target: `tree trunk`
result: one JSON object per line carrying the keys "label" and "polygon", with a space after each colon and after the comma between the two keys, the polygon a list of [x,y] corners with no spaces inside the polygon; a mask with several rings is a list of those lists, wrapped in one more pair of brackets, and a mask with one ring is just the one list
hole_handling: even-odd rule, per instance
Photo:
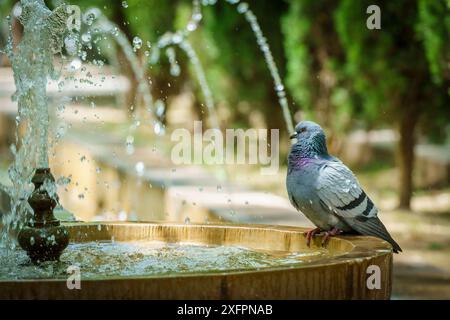
{"label": "tree trunk", "polygon": [[417,116],[416,112],[404,112],[400,121],[399,132],[400,136],[398,148],[398,165],[400,178],[399,181],[399,208],[404,209],[410,209],[410,205],[413,188],[413,175],[414,155],[415,137],[414,132],[417,121]]}

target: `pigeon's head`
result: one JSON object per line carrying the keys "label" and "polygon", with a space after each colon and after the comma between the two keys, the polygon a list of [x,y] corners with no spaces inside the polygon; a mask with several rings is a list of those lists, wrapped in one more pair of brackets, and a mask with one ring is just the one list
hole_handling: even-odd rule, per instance
{"label": "pigeon's head", "polygon": [[325,134],[323,130],[319,125],[314,122],[310,121],[302,121],[296,125],[295,129],[295,133],[289,137],[292,139],[296,138],[298,143],[299,142],[306,141],[306,142],[313,143],[320,140],[325,139]]}
{"label": "pigeon's head", "polygon": [[295,133],[290,136],[291,139],[297,139],[297,141],[293,146],[302,151],[306,155],[327,155],[326,138],[325,134],[322,128],[317,124],[311,121],[302,121],[296,125],[295,129]]}

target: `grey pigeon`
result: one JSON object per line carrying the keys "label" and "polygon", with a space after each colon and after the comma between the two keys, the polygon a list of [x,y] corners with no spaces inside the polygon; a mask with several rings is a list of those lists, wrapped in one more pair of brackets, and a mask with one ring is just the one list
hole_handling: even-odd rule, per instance
{"label": "grey pigeon", "polygon": [[319,125],[311,121],[302,121],[295,128],[295,132],[290,139],[296,138],[297,142],[292,147],[288,159],[288,169],[286,182],[289,198],[293,206],[306,215],[306,217],[318,227],[306,233],[308,247],[310,245],[311,239],[317,233],[325,232],[322,244],[326,242],[329,237],[343,233],[353,233],[378,237],[390,243],[395,253],[402,251],[399,245],[394,241],[377,215],[378,211],[371,200],[362,189],[357,179],[349,168],[338,159],[328,154],[325,133]]}

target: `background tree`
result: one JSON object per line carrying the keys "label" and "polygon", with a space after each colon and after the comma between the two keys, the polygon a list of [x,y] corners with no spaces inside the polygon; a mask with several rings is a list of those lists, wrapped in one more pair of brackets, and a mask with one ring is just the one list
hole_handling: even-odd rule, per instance
{"label": "background tree", "polygon": [[[417,126],[425,119],[425,114],[441,115],[448,122],[448,77],[448,31],[448,1],[440,0],[431,2],[425,1],[376,1],[381,8],[382,30],[369,30],[366,26],[366,8],[374,1],[361,1],[343,0],[336,2],[336,7],[329,6],[329,1],[318,1],[298,0],[292,2],[284,23],[285,46],[288,57],[288,69],[287,82],[292,92],[304,88],[293,95],[297,102],[309,110],[313,109],[316,114],[322,109],[322,99],[328,99],[334,114],[345,113],[369,126],[379,126],[385,123],[396,126],[399,132],[398,155],[398,165],[400,177],[399,206],[403,208],[409,208],[413,188],[412,177]],[[321,74],[327,66],[336,81],[330,82],[329,94],[324,94],[320,91]],[[332,119],[333,126],[337,121],[333,114]],[[327,18],[320,19],[322,11]]]}

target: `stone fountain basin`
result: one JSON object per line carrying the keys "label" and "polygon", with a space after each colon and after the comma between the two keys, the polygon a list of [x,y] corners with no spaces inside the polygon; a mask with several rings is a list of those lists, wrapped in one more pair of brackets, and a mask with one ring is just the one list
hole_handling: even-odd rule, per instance
{"label": "stone fountain basin", "polygon": [[[0,299],[7,299],[390,299],[392,283],[392,251],[389,244],[377,238],[357,236],[344,236],[331,239],[326,246],[329,254],[318,259],[303,262],[294,266],[285,265],[260,269],[211,273],[197,273],[131,277],[110,277],[106,274],[99,274],[98,279],[81,279],[81,290],[68,290],[66,279],[50,279],[4,280],[0,281]],[[159,223],[67,223],[71,242],[109,241],[113,238],[115,242],[129,242],[145,240],[153,240],[171,243],[186,242],[207,245],[227,245],[245,247],[256,250],[297,252],[301,251],[316,250],[320,248],[320,237],[315,238],[311,248],[306,247],[303,228],[260,225],[243,225],[221,224],[208,225]],[[372,265],[380,267],[381,289],[369,289],[366,284],[368,278],[371,274],[367,268]]]}

